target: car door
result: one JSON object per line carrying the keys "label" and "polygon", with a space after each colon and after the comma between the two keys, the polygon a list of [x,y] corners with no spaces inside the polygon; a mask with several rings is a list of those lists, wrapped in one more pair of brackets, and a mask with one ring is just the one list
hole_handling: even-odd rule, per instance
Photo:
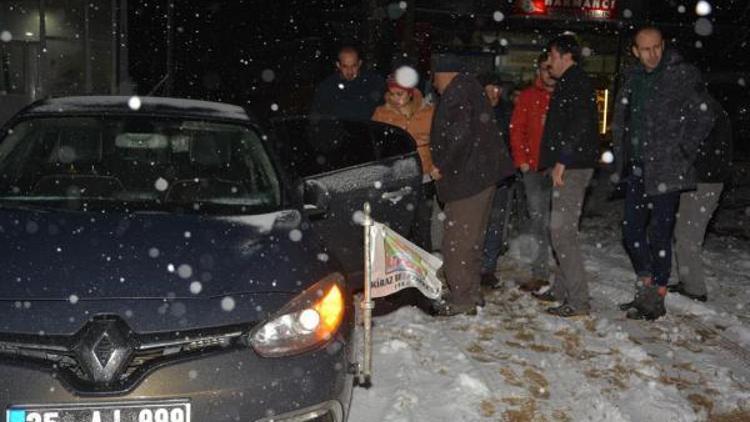
{"label": "car door", "polygon": [[421,193],[421,172],[419,159],[414,147],[414,142],[400,129],[369,121],[347,121],[331,119],[317,119],[313,122],[302,118],[287,118],[273,122],[278,138],[278,152],[287,170],[298,183],[315,184],[330,195],[326,213],[311,216],[311,225],[324,240],[327,248],[340,262],[350,278],[361,277],[363,266],[363,206],[366,201],[370,203],[372,217],[377,221],[385,223],[405,236],[409,235],[414,218],[418,198]]}

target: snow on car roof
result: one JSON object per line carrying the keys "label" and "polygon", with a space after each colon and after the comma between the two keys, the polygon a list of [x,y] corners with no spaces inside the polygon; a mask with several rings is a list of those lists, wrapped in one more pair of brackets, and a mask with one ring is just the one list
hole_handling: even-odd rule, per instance
{"label": "snow on car roof", "polygon": [[247,121],[252,119],[242,107],[229,104],[178,98],[154,97],[119,96],[76,96],[74,97],[65,97],[43,100],[31,106],[25,113],[68,113],[105,112],[156,113],[175,114]]}

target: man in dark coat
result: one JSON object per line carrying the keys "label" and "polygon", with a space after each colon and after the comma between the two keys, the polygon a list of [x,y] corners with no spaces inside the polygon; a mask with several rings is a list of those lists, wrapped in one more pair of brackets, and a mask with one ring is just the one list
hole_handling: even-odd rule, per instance
{"label": "man in dark coat", "polygon": [[664,300],[671,269],[673,228],[681,191],[696,189],[696,179],[694,164],[699,145],[708,135],[714,119],[699,72],[694,66],[687,64],[677,52],[666,48],[662,33],[658,28],[648,26],[640,29],[635,33],[632,51],[639,63],[625,74],[624,83],[616,101],[613,125],[613,137],[619,177],[626,182],[626,192],[623,231],[623,240],[637,276],[635,300],[621,305],[629,318],[654,320],[665,314]]}
{"label": "man in dark coat", "polygon": [[443,299],[435,304],[437,314],[454,315],[460,313],[472,314],[484,303],[480,286],[480,276],[482,260],[482,248],[495,186],[501,180],[513,174],[512,160],[503,141],[491,107],[482,87],[474,76],[462,72],[462,65],[455,56],[444,55],[437,58],[434,67],[434,85],[441,98],[436,108],[431,131],[431,149],[438,196],[445,205],[444,237],[441,249],[444,255],[444,273],[449,291]]}
{"label": "man in dark coat", "polygon": [[583,264],[583,259],[578,240],[578,228],[586,190],[598,158],[597,113],[595,95],[592,83],[580,64],[582,58],[580,46],[573,35],[563,35],[549,41],[549,73],[558,81],[551,97],[540,148],[539,169],[549,169],[553,184],[551,205],[550,238],[558,265],[553,286],[547,292],[535,295],[538,299],[562,302],[559,306],[547,308],[548,313],[563,317],[571,317],[589,314],[589,296],[587,276]]}
{"label": "man in dark coat", "polygon": [[382,103],[385,86],[384,79],[375,73],[362,70],[362,62],[358,50],[350,46],[346,46],[339,51],[336,64],[337,71],[322,81],[316,88],[311,108],[311,116],[331,116],[344,119],[369,120],[373,114],[376,107]]}
{"label": "man in dark coat", "polygon": [[[511,188],[514,182],[513,178],[508,178],[499,184],[493,196],[490,215],[485,235],[485,240],[483,250],[483,260],[481,280],[481,285],[496,289],[503,288],[503,281],[496,276],[497,261],[504,250],[508,240],[506,235],[508,230],[510,215],[510,204],[512,197]],[[504,94],[503,82],[498,74],[492,73],[482,74],[478,79],[484,89],[493,111],[495,119],[499,127],[502,141],[510,151],[509,139],[510,127],[510,119],[512,112],[512,106],[509,99]]]}
{"label": "man in dark coat", "polygon": [[700,144],[694,166],[698,183],[696,190],[681,193],[674,234],[675,240],[675,251],[679,280],[676,285],[669,286],[669,291],[678,293],[692,299],[704,302],[708,299],[701,253],[703,242],[708,224],[719,203],[724,184],[731,178],[733,147],[731,122],[728,114],[714,98],[710,97],[708,105],[714,112],[716,119],[708,137]]}

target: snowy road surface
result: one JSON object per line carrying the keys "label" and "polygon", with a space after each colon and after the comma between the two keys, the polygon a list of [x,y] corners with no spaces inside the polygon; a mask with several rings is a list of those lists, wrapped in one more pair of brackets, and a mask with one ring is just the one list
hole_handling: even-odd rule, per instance
{"label": "snowy road surface", "polygon": [[513,281],[528,276],[519,253],[519,238],[513,240],[510,252],[503,257],[499,274],[510,288],[500,292],[486,291],[487,305],[474,317],[433,318],[415,307],[404,307],[374,319],[373,387],[355,389],[350,420],[355,422],[412,421],[750,421],[750,241],[736,238],[708,236],[704,257],[708,274],[709,303],[695,303],[675,294],[667,297],[668,315],[654,323],[629,321],[615,305],[632,297],[632,270],[621,243],[618,217],[622,202],[600,203],[604,210],[584,217],[581,229],[587,268],[591,274],[592,316],[572,321],[545,315],[544,305],[517,290]]}

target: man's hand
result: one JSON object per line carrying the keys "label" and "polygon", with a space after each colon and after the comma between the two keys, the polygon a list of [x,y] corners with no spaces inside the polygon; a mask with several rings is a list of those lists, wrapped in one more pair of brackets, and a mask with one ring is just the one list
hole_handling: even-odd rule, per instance
{"label": "man's hand", "polygon": [[523,174],[524,173],[528,172],[530,169],[530,167],[528,163],[523,163],[522,165],[521,163],[520,170]]}
{"label": "man's hand", "polygon": [[430,172],[430,176],[434,179],[433,180],[439,180],[443,177],[442,176],[439,170],[436,166],[433,166]]}
{"label": "man's hand", "polygon": [[565,170],[565,165],[560,163],[556,163],[551,173],[554,188],[555,187],[559,187],[564,186],[563,177]]}

